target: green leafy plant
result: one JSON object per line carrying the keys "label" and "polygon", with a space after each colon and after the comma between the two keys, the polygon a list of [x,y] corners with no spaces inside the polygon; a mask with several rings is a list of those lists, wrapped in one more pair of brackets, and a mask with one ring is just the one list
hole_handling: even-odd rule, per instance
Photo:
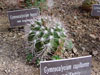
{"label": "green leafy plant", "polygon": [[37,58],[36,61],[36,65],[39,66],[40,64],[40,59]]}
{"label": "green leafy plant", "polygon": [[55,60],[60,60],[61,59],[59,55],[54,55],[56,56],[52,56],[52,59]]}
{"label": "green leafy plant", "polygon": [[48,21],[44,19],[39,19],[41,20],[36,20],[34,24],[31,25],[30,30],[31,28],[28,38],[28,40],[30,44],[30,46],[32,50],[32,55],[34,55],[34,57],[38,58],[40,62],[42,59],[42,61],[44,60],[57,59],[57,60],[61,58],[59,57],[62,53],[63,51],[69,48],[71,49],[72,47],[72,42],[68,42],[67,40],[67,36],[66,31],[62,25],[56,23],[52,23],[50,24],[52,25],[47,25],[51,23],[46,23],[48,22]]}
{"label": "green leafy plant", "polygon": [[32,7],[32,0],[25,0],[25,3],[27,7]]}
{"label": "green leafy plant", "polygon": [[35,4],[33,5],[38,6],[42,3],[46,2],[46,0],[35,0]]}
{"label": "green leafy plant", "polygon": [[91,4],[94,4],[99,2],[96,0],[84,0],[83,4],[90,5],[91,7]]}
{"label": "green leafy plant", "polygon": [[23,4],[27,7],[29,7],[29,8],[33,6],[39,8],[41,9],[39,10],[46,9],[47,8],[46,4],[46,0],[33,0],[35,1],[29,0],[23,0],[25,1],[20,4],[24,5]]}
{"label": "green leafy plant", "polygon": [[33,57],[32,53],[29,53],[26,58],[28,62],[32,62],[31,61]]}

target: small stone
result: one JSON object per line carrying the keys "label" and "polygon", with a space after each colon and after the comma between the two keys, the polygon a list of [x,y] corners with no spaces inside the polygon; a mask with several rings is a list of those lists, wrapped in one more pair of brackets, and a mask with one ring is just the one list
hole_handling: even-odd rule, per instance
{"label": "small stone", "polygon": [[18,37],[17,36],[16,33],[13,37],[14,38]]}
{"label": "small stone", "polygon": [[92,39],[92,43],[95,43],[94,39],[93,41]]}
{"label": "small stone", "polygon": [[77,50],[74,46],[73,51],[76,55],[77,51]]}
{"label": "small stone", "polygon": [[27,33],[26,35],[22,35],[21,37],[22,39],[26,39],[28,37]]}
{"label": "small stone", "polygon": [[77,18],[77,16],[74,16],[75,21]]}
{"label": "small stone", "polygon": [[98,57],[98,60],[100,60],[100,57]]}
{"label": "small stone", "polygon": [[86,50],[85,47],[82,47],[82,50],[85,51]]}
{"label": "small stone", "polygon": [[23,34],[19,33],[17,34],[20,36]]}
{"label": "small stone", "polygon": [[6,40],[4,37],[3,41],[5,42]]}
{"label": "small stone", "polygon": [[54,4],[53,0],[48,0],[47,5],[49,8],[52,8]]}
{"label": "small stone", "polygon": [[71,32],[72,36],[75,37],[76,35],[76,33],[75,32]]}
{"label": "small stone", "polygon": [[64,55],[65,57],[69,57],[69,56],[68,52],[65,52]]}
{"label": "small stone", "polygon": [[6,63],[7,62],[3,62],[2,65],[5,65]]}
{"label": "small stone", "polygon": [[98,51],[93,51],[92,53],[95,57],[98,53]]}
{"label": "small stone", "polygon": [[94,39],[98,38],[93,34],[90,34],[90,37]]}
{"label": "small stone", "polygon": [[76,41],[73,39],[72,39],[71,38],[72,42]]}
{"label": "small stone", "polygon": [[15,51],[15,56],[18,57],[18,53],[16,52]]}
{"label": "small stone", "polygon": [[70,54],[71,59],[74,55],[73,52],[72,54]]}
{"label": "small stone", "polygon": [[9,73],[11,72],[10,69],[7,69],[3,71],[8,74]]}

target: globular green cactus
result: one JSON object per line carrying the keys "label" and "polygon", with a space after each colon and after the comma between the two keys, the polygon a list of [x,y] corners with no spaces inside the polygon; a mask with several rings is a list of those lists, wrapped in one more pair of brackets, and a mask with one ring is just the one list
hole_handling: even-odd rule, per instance
{"label": "globular green cactus", "polygon": [[33,6],[34,4],[34,6],[39,8],[40,10],[47,9],[47,5],[46,4],[47,0],[34,0]]}
{"label": "globular green cactus", "polygon": [[[31,24],[31,29],[29,34],[28,39],[30,43],[33,48],[31,49],[33,49],[32,52],[33,56],[36,57],[40,58],[40,60],[46,60],[45,56],[46,57],[49,57],[47,56],[51,55],[51,57],[55,54],[60,56],[59,53],[60,51],[60,53],[64,51],[62,50],[65,50],[66,49],[68,44],[67,39],[67,35],[65,30],[63,26],[58,24],[53,25],[55,26],[50,26],[46,25],[46,21],[43,19],[42,18],[39,22],[38,19],[32,26]],[[73,46],[72,44],[70,47]],[[58,54],[57,52],[58,50]]]}
{"label": "globular green cactus", "polygon": [[96,0],[84,0],[82,4],[82,9],[86,10],[87,11],[91,11],[92,9],[92,5],[94,4],[98,4],[100,3]]}

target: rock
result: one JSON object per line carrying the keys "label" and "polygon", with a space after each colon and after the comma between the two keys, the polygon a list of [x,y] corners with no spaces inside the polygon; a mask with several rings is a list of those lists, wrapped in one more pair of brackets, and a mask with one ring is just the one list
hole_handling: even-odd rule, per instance
{"label": "rock", "polygon": [[71,58],[75,56],[74,55],[73,53],[71,54],[70,55]]}
{"label": "rock", "polygon": [[74,16],[74,19],[77,20],[77,16]]}
{"label": "rock", "polygon": [[12,37],[13,35],[13,33],[11,31],[9,34],[9,37]]}
{"label": "rock", "polygon": [[77,54],[77,50],[74,46],[73,51],[76,55]]}
{"label": "rock", "polygon": [[11,72],[10,69],[8,69],[4,70],[5,73],[9,74]]}
{"label": "rock", "polygon": [[5,42],[6,40],[4,37],[3,41]]}
{"label": "rock", "polygon": [[50,9],[53,8],[54,2],[53,0],[48,0],[47,3],[47,5]]}
{"label": "rock", "polygon": [[70,40],[73,42],[76,40],[72,39]]}
{"label": "rock", "polygon": [[17,34],[15,34],[14,33],[13,38],[17,38]]}
{"label": "rock", "polygon": [[22,35],[21,38],[23,39],[27,39],[28,35],[29,34],[24,34],[26,35]]}
{"label": "rock", "polygon": [[82,50],[85,51],[86,50],[85,47],[82,47]]}
{"label": "rock", "polygon": [[19,33],[17,34],[20,36],[23,34]]}
{"label": "rock", "polygon": [[15,56],[18,57],[18,53],[16,52],[15,51]]}
{"label": "rock", "polygon": [[90,37],[94,39],[98,38],[93,34],[90,34]]}
{"label": "rock", "polygon": [[64,55],[64,57],[69,57],[69,56],[68,52],[65,52]]}
{"label": "rock", "polygon": [[100,60],[100,57],[98,57],[98,60]]}
{"label": "rock", "polygon": [[90,42],[95,43],[95,41],[93,40]]}
{"label": "rock", "polygon": [[98,51],[93,51],[92,53],[95,57],[98,53]]}
{"label": "rock", "polygon": [[76,32],[71,32],[71,34],[74,38],[76,36]]}

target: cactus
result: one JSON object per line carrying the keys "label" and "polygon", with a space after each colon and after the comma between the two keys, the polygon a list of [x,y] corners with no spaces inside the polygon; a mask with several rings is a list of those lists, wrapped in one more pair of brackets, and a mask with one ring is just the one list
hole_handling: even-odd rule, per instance
{"label": "cactus", "polygon": [[46,1],[48,0],[34,0],[34,5],[33,3],[34,6],[39,8],[40,10],[47,9]]}
{"label": "cactus", "polygon": [[82,4],[82,9],[86,10],[87,11],[91,11],[92,9],[92,5],[94,4],[98,4],[100,3],[96,0],[84,0]]}
{"label": "cactus", "polygon": [[[32,24],[30,28],[31,28],[28,38],[29,41],[31,45],[29,46],[33,47],[32,50],[33,48],[32,52],[33,56],[39,58],[40,60],[44,60],[48,59],[47,57],[51,57],[55,55],[55,54],[59,56],[60,56],[61,53],[65,50],[66,50],[67,46],[66,41],[68,44],[67,40],[67,36],[66,31],[62,25],[58,24],[55,23],[52,27],[52,25],[47,25],[46,21],[47,22],[45,19],[41,19],[41,20],[38,21],[37,19],[33,25]],[[48,58],[50,59],[52,58]]]}

